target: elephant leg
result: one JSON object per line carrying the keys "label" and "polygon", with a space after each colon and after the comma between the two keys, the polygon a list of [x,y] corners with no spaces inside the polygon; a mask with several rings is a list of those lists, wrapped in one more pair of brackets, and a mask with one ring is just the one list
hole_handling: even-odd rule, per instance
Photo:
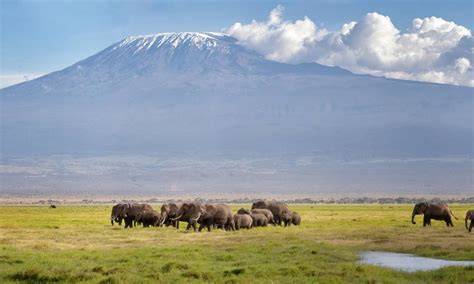
{"label": "elephant leg", "polygon": [[425,215],[424,214],[423,221],[423,227],[427,227],[426,226],[431,224],[429,224],[430,222],[429,217],[428,217]]}
{"label": "elephant leg", "polygon": [[191,224],[189,221],[188,224],[186,228],[186,230],[190,230],[191,226]]}
{"label": "elephant leg", "polygon": [[473,227],[474,227],[474,220],[472,221],[471,221],[469,229],[469,232],[471,232]]}
{"label": "elephant leg", "polygon": [[448,215],[445,219],[445,220],[447,227],[454,226],[450,217]]}

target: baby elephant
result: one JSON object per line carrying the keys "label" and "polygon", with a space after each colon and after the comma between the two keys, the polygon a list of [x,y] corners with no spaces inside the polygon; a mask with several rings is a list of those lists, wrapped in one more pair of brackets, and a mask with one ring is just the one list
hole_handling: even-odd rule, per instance
{"label": "baby elephant", "polygon": [[252,221],[252,227],[266,227],[268,224],[268,219],[265,214],[259,213],[253,213],[248,209],[240,208],[242,209],[239,209],[237,214],[245,215],[249,215],[251,217]]}
{"label": "baby elephant", "polygon": [[142,223],[144,228],[145,227],[155,226],[159,225],[160,218],[161,216],[159,212],[152,210],[154,211],[144,211],[138,214],[136,221],[138,224]]}
{"label": "baby elephant", "polygon": [[253,221],[250,215],[246,214],[235,214],[233,218],[234,218],[235,228],[237,230],[241,230],[239,229],[244,228],[248,229],[252,228],[253,222]]}
{"label": "baby elephant", "polygon": [[295,212],[289,212],[284,215],[283,216],[283,220],[285,227],[287,226],[291,226],[291,224],[296,225],[300,225],[301,221],[301,218],[299,214]]}
{"label": "baby elephant", "polygon": [[[471,232],[473,227],[474,227],[474,210],[470,210],[468,211],[467,211],[465,219],[465,226],[468,231]],[[468,228],[468,223],[469,219],[471,221],[470,225]]]}
{"label": "baby elephant", "polygon": [[253,223],[253,227],[266,227],[268,224],[268,220],[266,216],[260,213],[255,213],[257,214],[252,213],[249,215],[252,219]]}

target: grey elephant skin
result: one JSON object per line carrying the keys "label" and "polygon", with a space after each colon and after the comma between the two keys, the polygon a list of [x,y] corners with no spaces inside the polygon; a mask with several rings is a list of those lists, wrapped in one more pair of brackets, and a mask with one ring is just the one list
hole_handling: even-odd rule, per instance
{"label": "grey elephant skin", "polygon": [[172,220],[177,217],[181,206],[181,204],[171,203],[166,203],[168,204],[163,204],[160,211],[161,216],[160,225],[161,226],[166,225],[164,226],[169,226],[171,225],[176,228],[179,229],[179,221],[177,220]]}
{"label": "grey elephant skin", "polygon": [[290,211],[286,203],[275,201],[267,201],[261,200],[252,204],[252,209],[267,209],[271,211],[272,212],[275,224],[282,225],[283,216]]}
{"label": "grey elephant skin", "polygon": [[[465,226],[468,231],[471,232],[473,227],[474,227],[474,210],[470,210],[468,211],[467,211],[465,219]],[[468,223],[469,219],[471,221],[469,226],[468,228]]]}
{"label": "grey elephant skin", "polygon": [[447,226],[455,227],[452,222],[452,217],[456,218],[453,214],[450,208],[445,204],[436,204],[427,202],[423,202],[415,205],[412,214],[412,224],[416,224],[415,219],[415,215],[423,215],[423,226],[431,226],[431,219],[445,221]]}
{"label": "grey elephant skin", "polygon": [[250,215],[248,214],[235,214],[234,217],[235,229],[237,230],[244,229],[244,228],[248,229],[252,228],[253,225],[253,221]]}

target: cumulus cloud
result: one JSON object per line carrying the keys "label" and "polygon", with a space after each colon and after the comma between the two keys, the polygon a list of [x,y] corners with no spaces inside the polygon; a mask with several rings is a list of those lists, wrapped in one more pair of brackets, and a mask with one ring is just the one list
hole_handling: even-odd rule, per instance
{"label": "cumulus cloud", "polygon": [[470,30],[464,27],[438,17],[420,18],[414,19],[408,31],[402,32],[394,25],[389,17],[376,13],[370,13],[357,22],[345,23],[338,31],[330,31],[319,27],[308,17],[294,21],[288,21],[283,18],[283,6],[277,6],[270,14],[266,21],[259,22],[255,20],[248,24],[236,23],[227,29],[228,34],[237,38],[240,44],[257,51],[269,59],[281,62],[290,63],[317,62],[326,65],[343,67],[357,73],[363,73],[392,78],[422,81],[469,86],[474,87],[474,72],[472,66],[474,58],[474,48],[472,35]]}

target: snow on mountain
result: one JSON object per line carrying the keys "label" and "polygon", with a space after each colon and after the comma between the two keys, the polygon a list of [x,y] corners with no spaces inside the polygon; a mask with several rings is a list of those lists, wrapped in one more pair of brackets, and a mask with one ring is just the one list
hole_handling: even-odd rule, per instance
{"label": "snow on mountain", "polygon": [[[357,177],[358,173],[377,171],[373,163],[366,167],[363,161],[408,159],[419,168],[405,167],[416,173],[426,171],[437,175],[441,179],[458,181],[456,188],[462,191],[469,185],[469,166],[472,170],[473,140],[473,88],[394,80],[356,75],[340,68],[311,64],[293,65],[273,62],[237,44],[234,38],[218,33],[163,33],[154,35],[129,37],[69,67],[36,79],[0,90],[1,154],[3,162],[16,158],[60,154],[84,156],[126,155],[150,155],[210,160],[217,159],[267,159],[264,168],[276,175],[263,180],[266,188],[283,183],[278,177],[286,176],[285,184],[302,180],[301,188],[319,182],[311,177],[311,170],[297,171],[291,168],[300,160],[324,162],[345,161],[350,164],[347,176]],[[380,183],[391,178],[390,188],[400,188],[408,173],[401,167]],[[417,161],[451,161],[451,157],[462,158],[465,171],[459,170],[460,164],[435,162],[426,169]],[[203,175],[193,172],[190,183],[199,186]],[[426,184],[431,176],[425,176],[418,184]],[[454,169],[460,176],[446,178]],[[334,174],[334,180],[345,181],[344,177]],[[360,179],[357,188],[369,186]],[[146,170],[150,176],[161,169]],[[238,184],[239,174],[231,179]],[[343,190],[350,190],[344,185],[337,185]],[[138,164],[133,171],[142,172]],[[230,179],[219,177],[219,183]],[[175,176],[182,180],[184,172]]]}

